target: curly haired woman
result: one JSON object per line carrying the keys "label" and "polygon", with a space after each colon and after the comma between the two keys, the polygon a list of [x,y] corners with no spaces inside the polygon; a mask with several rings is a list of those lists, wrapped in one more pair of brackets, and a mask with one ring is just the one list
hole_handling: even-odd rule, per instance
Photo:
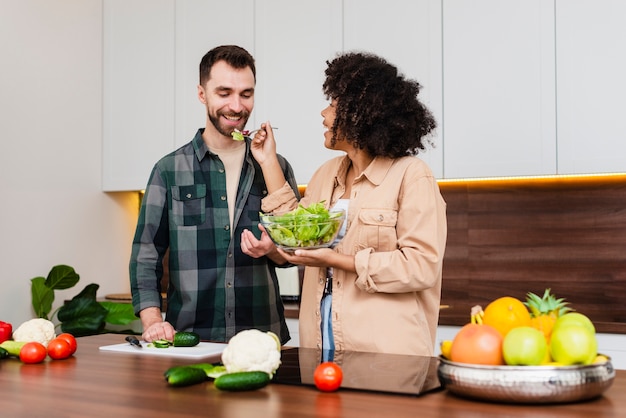
{"label": "curly haired woman", "polygon": [[[435,178],[427,165],[416,156],[429,142],[427,137],[437,125],[433,116],[417,98],[421,85],[399,74],[398,69],[379,56],[365,53],[346,53],[328,62],[323,90],[330,103],[321,113],[326,128],[324,146],[346,154],[327,161],[315,172],[300,203],[306,205],[323,200],[329,209],[344,209],[348,213],[340,239],[332,248],[300,250],[290,253],[277,249],[287,262],[306,266],[299,317],[301,347],[318,347],[329,353],[345,350],[433,356],[439,314],[443,261],[447,232],[446,207]],[[292,191],[286,186],[264,199],[263,210],[269,212],[295,208],[298,203]],[[264,231],[259,241],[248,230],[242,234],[242,251],[252,256],[277,251]],[[274,139],[270,129],[258,134],[257,140]]]}

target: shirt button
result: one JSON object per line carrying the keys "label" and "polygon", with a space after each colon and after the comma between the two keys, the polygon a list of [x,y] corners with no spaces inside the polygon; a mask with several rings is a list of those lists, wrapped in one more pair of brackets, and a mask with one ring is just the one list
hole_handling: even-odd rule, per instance
{"label": "shirt button", "polygon": [[227,285],[228,288],[231,288],[232,287],[232,283],[228,282]]}
{"label": "shirt button", "polygon": [[224,197],[223,195],[219,198],[223,201],[225,201],[227,199],[225,195]]}
{"label": "shirt button", "polygon": [[318,316],[319,317],[320,316],[320,312],[318,309],[315,313],[317,317]]}
{"label": "shirt button", "polygon": [[188,199],[192,197],[192,195],[191,194],[187,194],[186,196]]}
{"label": "shirt button", "polygon": [[383,215],[381,213],[378,217],[378,221],[383,221],[384,219]]}
{"label": "shirt button", "polygon": [[233,256],[233,254],[232,253],[228,253],[228,258],[232,258]]}
{"label": "shirt button", "polygon": [[318,281],[318,282],[320,285],[324,284],[324,279],[320,278]]}
{"label": "shirt button", "polygon": [[220,173],[224,173],[226,171],[222,168],[221,168],[217,171]]}
{"label": "shirt button", "polygon": [[224,230],[228,231],[230,228],[230,226],[229,225],[225,225]]}
{"label": "shirt button", "polygon": [[336,283],[336,285],[339,289],[341,286],[341,281],[338,280]]}

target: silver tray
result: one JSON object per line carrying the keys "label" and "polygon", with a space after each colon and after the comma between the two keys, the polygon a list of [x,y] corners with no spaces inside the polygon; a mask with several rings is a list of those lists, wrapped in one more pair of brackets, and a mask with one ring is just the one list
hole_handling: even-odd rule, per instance
{"label": "silver tray", "polygon": [[610,358],[607,362],[581,366],[487,366],[453,362],[440,357],[440,363],[438,369],[438,376],[442,384],[447,390],[456,395],[486,401],[510,403],[539,404],[574,402],[591,399],[599,396],[611,386],[616,376]]}

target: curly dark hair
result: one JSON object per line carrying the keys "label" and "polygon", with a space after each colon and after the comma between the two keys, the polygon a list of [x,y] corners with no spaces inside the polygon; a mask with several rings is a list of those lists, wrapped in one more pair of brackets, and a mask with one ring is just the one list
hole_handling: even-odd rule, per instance
{"label": "curly dark hair", "polygon": [[235,45],[223,45],[214,48],[206,53],[201,60],[199,67],[199,77],[200,85],[205,85],[209,78],[212,67],[216,62],[223,60],[232,67],[238,69],[243,69],[249,66],[256,80],[256,75],[255,60],[249,52],[243,48]]}
{"label": "curly dark hair", "polygon": [[323,91],[327,99],[337,99],[336,116],[333,128],[332,145],[336,143],[338,133],[357,148],[364,149],[372,156],[381,156],[393,158],[417,154],[425,149],[425,143],[432,144],[424,138],[436,127],[436,122],[430,111],[419,101],[417,97],[422,86],[416,81],[408,79],[398,72],[397,68],[382,58],[373,54],[352,52],[338,56],[333,61],[327,61],[326,78],[323,85]]}

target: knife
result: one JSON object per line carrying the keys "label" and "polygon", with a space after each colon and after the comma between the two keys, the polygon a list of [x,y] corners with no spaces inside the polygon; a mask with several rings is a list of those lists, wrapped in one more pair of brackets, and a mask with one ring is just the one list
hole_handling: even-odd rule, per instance
{"label": "knife", "polygon": [[132,336],[127,336],[125,339],[126,341],[130,343],[130,345],[138,348],[142,348],[142,346],[140,342],[136,337]]}

